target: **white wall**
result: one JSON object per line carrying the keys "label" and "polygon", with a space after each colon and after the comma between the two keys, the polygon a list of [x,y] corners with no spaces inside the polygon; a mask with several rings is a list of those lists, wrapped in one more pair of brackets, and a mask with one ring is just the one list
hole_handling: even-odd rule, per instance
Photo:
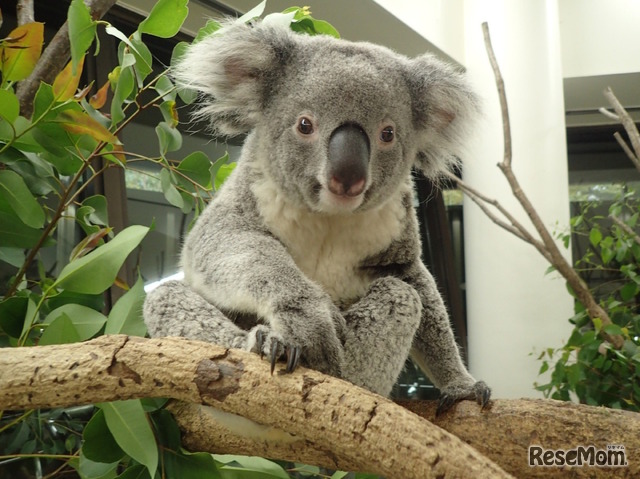
{"label": "white wall", "polygon": [[[558,18],[556,0],[487,0],[481,3],[474,0],[465,0],[466,65],[469,77],[484,100],[485,114],[472,141],[469,155],[464,160],[463,179],[479,190],[498,200],[529,227],[529,221],[518,205],[496,165],[503,157],[502,119],[494,78],[483,43],[481,23],[488,20],[495,51],[505,81],[510,113],[513,148],[513,168],[520,182],[549,229],[553,230],[557,221],[561,227],[568,225],[569,211],[567,164]],[[464,201],[465,252],[470,370],[474,376],[485,380],[494,390],[494,397],[536,396],[533,386],[540,364],[530,353],[561,344],[571,332],[567,320],[572,315],[572,300],[560,279],[544,275],[548,265],[534,248],[496,226],[470,201]]]}
{"label": "white wall", "polygon": [[380,5],[398,18],[403,22],[458,62],[464,64],[464,21],[463,0],[374,0]]}
{"label": "white wall", "polygon": [[579,77],[636,72],[640,71],[640,0],[559,0],[563,66],[563,77]]}

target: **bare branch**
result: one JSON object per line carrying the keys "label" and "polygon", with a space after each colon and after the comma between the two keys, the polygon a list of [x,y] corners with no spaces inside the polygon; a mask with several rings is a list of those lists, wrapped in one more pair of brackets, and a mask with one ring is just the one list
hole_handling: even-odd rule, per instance
{"label": "bare branch", "polygon": [[598,111],[605,116],[616,121],[620,121],[620,120],[619,116],[614,113],[611,112],[605,108],[599,108]]}
{"label": "bare branch", "polygon": [[622,137],[619,132],[615,132],[614,137],[625,153],[634,165],[639,172],[640,170],[640,160],[631,149],[626,142]]}
{"label": "bare branch", "polygon": [[[450,172],[446,172],[445,176],[456,182],[458,186],[470,199],[476,203],[492,222],[524,241],[534,246],[548,260],[550,260],[543,244],[532,236],[526,228],[507,210],[497,200],[489,198],[465,183],[465,182]],[[498,210],[510,223],[510,224],[497,217],[487,206],[488,204]]]}
{"label": "bare branch", "polygon": [[[20,103],[21,114],[28,117],[31,116],[33,109],[33,99],[41,82],[52,83],[56,76],[64,67],[67,63],[70,57],[70,51],[68,22],[65,22],[45,49],[29,77],[19,83],[16,92],[18,98]],[[88,0],[87,3],[91,12],[92,18],[99,19],[115,4],[117,0]]]}
{"label": "bare branch", "polygon": [[[616,112],[621,122],[628,134],[635,153],[635,158],[640,158],[640,134],[632,118],[619,101],[611,89],[612,88],[607,88],[603,93]],[[640,172],[640,170],[637,161],[633,163]]]}
{"label": "bare branch", "polygon": [[630,227],[619,218],[613,215],[609,215],[609,216],[617,226],[619,226],[626,233],[631,236],[634,241],[639,244],[640,244],[640,236]]}
{"label": "bare branch", "polygon": [[510,167],[512,159],[512,141],[511,137],[509,113],[506,101],[506,93],[504,80],[501,74],[493,48],[491,43],[489,27],[487,22],[483,22],[482,26],[486,50],[493,70],[500,100],[502,117],[504,141],[504,153],[503,164]]}
{"label": "bare branch", "polygon": [[[488,24],[485,21],[482,25],[486,50],[494,73],[499,96],[502,113],[504,140],[504,159],[498,166],[509,183],[513,194],[527,214],[539,235],[544,247],[537,248],[543,255],[568,282],[579,300],[583,303],[591,318],[600,318],[603,325],[611,324],[611,320],[605,310],[597,303],[587,285],[564,257],[535,208],[521,187],[511,167],[512,161],[512,153],[508,106],[504,81],[492,47]],[[602,334],[615,348],[620,349],[625,341],[618,335]],[[616,109],[617,114],[622,117],[622,113]],[[638,145],[640,149],[640,135]]]}
{"label": "bare branch", "polygon": [[18,25],[22,25],[34,22],[35,21],[34,8],[33,0],[18,0],[16,6],[17,19]]}

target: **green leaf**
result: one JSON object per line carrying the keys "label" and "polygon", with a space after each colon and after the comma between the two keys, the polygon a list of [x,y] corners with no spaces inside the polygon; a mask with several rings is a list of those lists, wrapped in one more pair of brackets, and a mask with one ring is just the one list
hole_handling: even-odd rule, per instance
{"label": "green leaf", "polygon": [[127,468],[123,473],[119,475],[116,479],[150,479],[149,472],[146,467],[139,464],[135,464]]}
{"label": "green leaf", "polygon": [[[189,453],[181,451],[164,450],[163,458],[167,477],[186,479],[219,479],[222,477],[227,477],[219,474],[216,468],[215,463],[211,455],[206,453]],[[248,474],[241,477],[248,479],[256,476],[249,476]]]}
{"label": "green leaf", "polygon": [[181,148],[182,144],[182,137],[179,131],[166,122],[160,122],[155,128],[160,147],[160,154],[164,157],[168,151],[175,151]]}
{"label": "green leaf", "polygon": [[116,84],[111,105],[111,110],[112,124],[115,125],[121,122],[126,117],[122,107],[123,104],[132,93],[134,90],[135,82],[132,67],[118,69]]}
{"label": "green leaf", "polygon": [[608,324],[602,328],[602,331],[608,334],[613,335],[622,335],[623,333],[622,329],[618,325],[614,324]]}
{"label": "green leaf", "polygon": [[173,205],[179,208],[183,208],[184,204],[184,200],[177,189],[173,184],[170,171],[163,168],[160,173],[161,184],[164,195],[168,202]]}
{"label": "green leaf", "polygon": [[126,334],[134,336],[145,336],[147,329],[142,316],[142,308],[145,296],[144,285],[141,277],[139,277],[134,286],[116,302],[109,314],[105,329],[105,334]]}
{"label": "green leaf", "polygon": [[629,282],[624,285],[620,290],[620,296],[622,300],[626,302],[631,300],[636,297],[636,296],[640,291],[640,286],[634,282]]}
{"label": "green leaf", "polygon": [[0,203],[0,238],[2,238],[3,246],[9,247],[28,248],[34,247],[39,242],[42,232],[42,230],[29,227],[23,224],[14,212],[3,211],[2,205]]}
{"label": "green leaf", "polygon": [[120,268],[131,251],[137,247],[150,229],[146,226],[134,225],[127,228],[110,241],[83,257],[73,261],[66,265],[60,273],[54,285],[60,288],[81,293],[96,294],[103,292],[112,285]]}
{"label": "green leaf", "polygon": [[68,13],[69,39],[71,48],[72,68],[73,75],[76,73],[78,64],[89,48],[95,36],[97,23],[92,20],[89,9],[83,0],[72,0]]}
{"label": "green leaf", "polygon": [[52,107],[55,102],[55,98],[52,86],[43,82],[41,82],[34,98],[34,106],[33,117],[34,121],[46,118]]}
{"label": "green leaf", "polygon": [[62,314],[47,326],[42,335],[38,343],[40,345],[65,344],[79,342],[80,340],[80,336],[69,316],[65,314]]}
{"label": "green leaf", "polygon": [[45,218],[44,210],[33,196],[24,181],[19,175],[12,171],[6,170],[0,170],[0,193],[6,200],[24,224],[32,228],[41,228],[44,226]]}
{"label": "green leaf", "polygon": [[91,338],[102,329],[107,319],[102,313],[83,305],[70,303],[59,307],[49,313],[43,323],[47,324],[55,322],[60,316],[67,316],[71,321],[78,335],[80,342]]}
{"label": "green leaf", "polygon": [[[228,479],[246,477],[241,474],[254,473],[251,477],[258,479],[270,479],[274,478],[283,479],[290,479],[290,477],[282,467],[271,461],[260,457],[231,455],[213,455],[214,459],[226,464],[220,468],[221,478]],[[228,465],[233,462],[238,463],[241,467]]]}
{"label": "green leaf", "polygon": [[602,239],[602,234],[599,228],[595,227],[591,229],[589,236],[590,243],[595,247],[599,244]]}
{"label": "green leaf", "polygon": [[235,169],[236,163],[229,164],[225,164],[220,166],[216,174],[214,182],[214,187],[217,192],[220,189],[222,185],[233,171]]}
{"label": "green leaf", "polygon": [[115,440],[125,453],[148,469],[150,477],[154,477],[158,463],[158,451],[156,441],[149,423],[139,400],[129,400],[107,403],[102,403],[98,406],[104,411],[106,423]]}
{"label": "green leaf", "polygon": [[0,302],[0,327],[5,333],[14,338],[19,338],[22,332],[27,312],[29,299],[25,296],[12,296]]}
{"label": "green leaf", "polygon": [[169,79],[167,75],[161,75],[158,79],[154,85],[154,89],[162,96],[164,101],[175,101],[176,97],[176,90],[175,86],[171,80]]}
{"label": "green leaf", "polygon": [[18,100],[15,94],[8,90],[0,90],[0,116],[9,123],[13,123],[19,115],[19,110],[20,108]]}
{"label": "green leaf", "polygon": [[[175,45],[172,54],[170,64],[173,68],[179,62],[182,57],[186,52],[190,45],[186,42],[180,42]],[[196,99],[198,95],[196,91],[191,89],[178,86],[177,89],[177,93],[181,100],[187,105],[193,103]]]}
{"label": "green leaf", "polygon": [[105,463],[115,463],[120,461],[126,455],[120,447],[109,430],[105,418],[103,410],[99,409],[87,424],[83,431],[83,442],[82,451],[85,457],[93,461]]}
{"label": "green leaf", "polygon": [[[194,44],[214,33],[221,28],[221,24],[215,20],[209,19],[204,26],[199,29],[192,43]],[[173,61],[172,64],[173,66]]]}
{"label": "green leaf", "polygon": [[262,2],[236,20],[237,23],[245,23],[258,17],[262,15],[265,9],[266,5],[266,0],[263,0]]}
{"label": "green leaf", "polygon": [[23,248],[13,247],[0,247],[0,260],[13,266],[17,268],[21,267],[25,260],[25,254]]}
{"label": "green leaf", "polygon": [[135,32],[130,39],[131,44],[135,47],[132,51],[135,58],[135,68],[137,75],[138,85],[141,89],[144,83],[144,79],[153,71],[153,58],[151,53],[147,46],[141,40],[139,32]]}
{"label": "green leaf", "polygon": [[175,451],[179,451],[181,447],[181,435],[180,430],[172,414],[165,409],[158,410],[151,416],[154,424],[154,428],[158,435],[158,439],[161,445],[168,449]]}
{"label": "green leaf", "polygon": [[184,158],[178,165],[177,170],[204,188],[210,188],[211,184],[211,177],[210,173],[211,163],[205,152],[196,151]]}
{"label": "green leaf", "polygon": [[119,463],[115,463],[107,464],[90,460],[81,451],[77,469],[81,479],[115,479],[117,474],[117,470]]}
{"label": "green leaf", "polygon": [[71,133],[82,135],[88,135],[96,140],[112,144],[119,144],[118,138],[100,123],[85,112],[79,111],[68,110],[63,112],[56,118],[56,122],[60,123],[65,130]]}
{"label": "green leaf", "polygon": [[144,33],[163,38],[170,38],[176,35],[179,31],[188,14],[187,0],[158,0],[147,17],[138,27],[139,32]]}

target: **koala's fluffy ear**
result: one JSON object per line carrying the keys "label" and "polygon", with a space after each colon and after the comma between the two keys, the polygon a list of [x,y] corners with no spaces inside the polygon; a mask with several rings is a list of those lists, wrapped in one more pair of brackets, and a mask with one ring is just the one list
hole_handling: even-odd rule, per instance
{"label": "koala's fluffy ear", "polygon": [[418,136],[418,151],[415,165],[429,178],[436,179],[442,171],[458,164],[460,155],[462,155],[467,134],[479,113],[479,100],[468,84],[463,74],[452,67],[430,55],[423,55],[410,61],[408,69],[408,81],[412,97],[413,119]]}
{"label": "koala's fluffy ear", "polygon": [[173,75],[179,85],[198,91],[201,99],[201,106],[195,115],[209,121],[215,133],[230,136],[248,132],[257,124],[268,95],[272,94],[277,85],[278,76],[283,70],[295,47],[295,41],[290,31],[285,27],[260,23],[251,25],[229,22],[216,32],[190,47],[175,67]]}

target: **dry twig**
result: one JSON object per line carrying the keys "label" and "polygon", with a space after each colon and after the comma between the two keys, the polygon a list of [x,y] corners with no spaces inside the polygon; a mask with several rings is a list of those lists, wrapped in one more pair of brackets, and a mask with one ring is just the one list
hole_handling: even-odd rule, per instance
{"label": "dry twig", "polygon": [[[498,201],[492,200],[481,194],[451,174],[450,178],[456,180],[460,187],[482,210],[494,223],[535,247],[542,255],[565,278],[578,298],[584,305],[592,319],[599,318],[604,326],[612,323],[606,311],[596,301],[585,283],[562,254],[558,246],[531,202],[521,187],[512,169],[512,145],[509,114],[504,81],[499,68],[492,45],[488,26],[485,22],[482,26],[487,53],[493,70],[500,100],[504,139],[504,157],[498,166],[505,177],[511,189],[512,193],[528,216],[534,227],[540,239],[537,239],[506,210]],[[622,347],[624,341],[621,336],[603,333],[604,338],[618,349]],[[497,209],[510,223],[505,222],[497,217],[486,207],[487,203]],[[640,138],[637,145],[640,152]],[[622,116],[617,110],[618,115]]]}

